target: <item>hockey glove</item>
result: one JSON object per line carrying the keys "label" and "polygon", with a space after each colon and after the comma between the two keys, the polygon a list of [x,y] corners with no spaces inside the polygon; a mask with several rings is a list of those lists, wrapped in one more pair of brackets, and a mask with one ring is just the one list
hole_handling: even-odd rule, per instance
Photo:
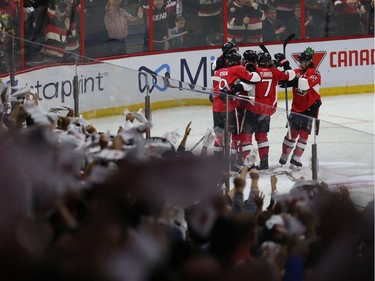
{"label": "hockey glove", "polygon": [[[286,65],[290,66],[289,65],[289,62],[282,53],[278,53],[274,55],[274,57],[276,61],[278,66],[283,66],[284,68],[284,70]],[[289,68],[290,70],[290,67]]]}
{"label": "hockey glove", "polygon": [[226,88],[224,89],[218,93],[218,97],[221,99],[226,99],[226,97],[229,93],[230,95],[230,90],[229,92]]}
{"label": "hockey glove", "polygon": [[245,91],[243,85],[239,84],[234,84],[236,85],[232,85],[231,88],[231,93],[234,94],[238,92],[242,92]]}
{"label": "hockey glove", "polygon": [[209,100],[212,104],[214,101],[214,99],[213,94],[210,94],[209,96]]}
{"label": "hockey glove", "polygon": [[272,68],[277,68],[278,66],[278,64],[276,60],[274,58],[272,61]]}
{"label": "hockey glove", "polygon": [[298,86],[298,82],[299,78],[297,77],[296,76],[293,80],[289,81],[284,80],[280,81],[279,80],[278,86],[281,88],[285,88],[285,86],[288,87],[293,87],[297,88]]}
{"label": "hockey glove", "polygon": [[248,63],[245,65],[246,69],[250,72],[256,72],[256,68],[254,64],[250,63]]}
{"label": "hockey glove", "polygon": [[298,88],[298,85],[299,77],[295,77],[293,80],[289,81],[288,82],[288,86],[289,86],[293,87]]}
{"label": "hockey glove", "polygon": [[285,71],[293,69],[290,67],[289,61],[288,63],[283,65],[284,72]]}

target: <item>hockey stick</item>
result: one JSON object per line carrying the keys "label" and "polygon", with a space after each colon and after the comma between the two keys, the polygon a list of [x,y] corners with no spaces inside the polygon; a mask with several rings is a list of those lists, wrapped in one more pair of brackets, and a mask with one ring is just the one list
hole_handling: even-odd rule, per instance
{"label": "hockey stick", "polygon": [[260,43],[259,46],[263,52],[270,54],[270,53],[266,47],[263,43]]}
{"label": "hockey stick", "polygon": [[202,142],[206,135],[203,135],[198,141],[196,144],[194,144],[190,150],[191,153],[201,142]]}
{"label": "hockey stick", "polygon": [[[286,47],[289,42],[295,37],[295,34],[290,34],[285,40],[283,43],[283,52],[285,58],[286,56]],[[286,110],[286,116],[288,120],[288,97],[287,82],[285,82],[285,94]]]}

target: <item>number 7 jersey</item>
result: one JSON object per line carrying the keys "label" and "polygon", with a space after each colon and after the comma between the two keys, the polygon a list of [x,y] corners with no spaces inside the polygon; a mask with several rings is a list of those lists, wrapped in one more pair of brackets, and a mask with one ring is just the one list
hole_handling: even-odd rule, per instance
{"label": "number 7 jersey", "polygon": [[241,107],[250,111],[257,114],[272,115],[276,111],[277,105],[277,89],[279,81],[292,81],[295,77],[295,73],[293,70],[281,71],[275,68],[270,68],[256,67],[257,72],[261,78],[261,81],[255,84],[255,89],[252,91],[255,91],[255,103],[252,101],[243,101]]}

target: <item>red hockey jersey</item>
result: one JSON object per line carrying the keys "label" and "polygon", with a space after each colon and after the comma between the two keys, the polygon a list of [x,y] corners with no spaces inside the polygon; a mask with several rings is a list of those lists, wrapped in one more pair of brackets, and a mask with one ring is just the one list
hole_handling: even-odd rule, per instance
{"label": "red hockey jersey", "polygon": [[319,72],[314,68],[309,68],[304,74],[301,69],[295,69],[296,75],[300,78],[298,82],[298,88],[293,87],[292,111],[299,113],[301,113],[305,111],[311,106],[318,100],[321,100],[320,94],[321,76]]}
{"label": "red hockey jersey", "polygon": [[279,81],[287,80],[288,81],[294,79],[295,75],[294,70],[282,71],[275,68],[267,68],[257,67],[257,73],[261,76],[261,81],[255,84],[255,103],[250,101],[243,102],[242,106],[246,109],[250,111],[258,114],[271,115],[276,111],[277,105],[277,89]]}
{"label": "red hockey jersey", "polygon": [[[226,99],[219,96],[226,93],[230,94],[231,86],[240,80],[248,82],[256,82],[260,81],[260,76],[255,72],[250,72],[246,70],[246,68],[241,65],[237,65],[229,67],[221,68],[215,72],[215,76],[213,78],[213,90],[215,94],[213,101],[213,112],[226,112]],[[228,111],[233,111],[235,107],[234,97],[229,97]]]}

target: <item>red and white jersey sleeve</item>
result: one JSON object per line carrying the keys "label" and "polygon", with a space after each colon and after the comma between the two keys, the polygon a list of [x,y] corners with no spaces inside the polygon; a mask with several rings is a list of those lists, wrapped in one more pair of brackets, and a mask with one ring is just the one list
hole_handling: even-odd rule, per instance
{"label": "red and white jersey sleeve", "polygon": [[284,72],[274,68],[265,68],[257,67],[257,73],[260,75],[261,81],[255,84],[255,102],[248,102],[244,104],[245,108],[250,111],[258,114],[271,115],[276,111],[277,105],[277,89],[279,81],[288,80],[292,80],[295,76],[294,71],[286,71]]}
{"label": "red and white jersey sleeve", "polygon": [[[216,71],[214,76],[212,80],[213,80],[213,90],[215,94],[213,104],[213,110],[216,112],[226,112],[226,103],[225,99],[219,97],[219,94],[227,92],[228,94],[231,90],[231,86],[235,84],[237,80],[241,80],[247,82],[251,82],[255,83],[260,81],[260,76],[255,72],[250,72],[246,70],[246,68],[240,65],[222,68]],[[232,98],[229,99],[228,110],[230,111],[234,110],[235,104]]]}
{"label": "red and white jersey sleeve", "polygon": [[319,72],[314,68],[309,68],[304,74],[300,68],[295,70],[297,77],[299,77],[298,83],[298,87],[293,87],[293,92],[292,111],[301,113],[307,110],[311,106],[318,100],[321,100],[320,93],[321,80],[321,76]]}

